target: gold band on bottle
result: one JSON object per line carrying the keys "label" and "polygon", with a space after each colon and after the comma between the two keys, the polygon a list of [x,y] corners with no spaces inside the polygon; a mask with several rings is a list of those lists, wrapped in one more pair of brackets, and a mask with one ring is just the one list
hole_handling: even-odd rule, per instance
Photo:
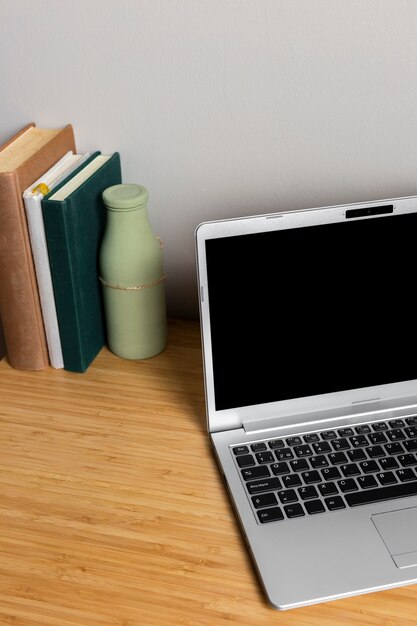
{"label": "gold band on bottle", "polygon": [[164,281],[166,277],[166,273],[163,273],[160,278],[152,282],[147,284],[143,284],[130,287],[127,287],[119,285],[114,285],[106,282],[103,278],[99,276],[99,281],[105,286],[114,289],[128,291],[138,291],[150,288],[155,286],[159,284]]}

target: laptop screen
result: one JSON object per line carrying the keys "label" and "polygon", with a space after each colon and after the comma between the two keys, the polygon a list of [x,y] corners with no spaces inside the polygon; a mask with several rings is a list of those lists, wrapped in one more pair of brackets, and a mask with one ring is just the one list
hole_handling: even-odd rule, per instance
{"label": "laptop screen", "polygon": [[267,232],[206,240],[206,250],[215,399],[216,411],[417,379],[417,311],[412,299],[415,282],[417,214],[409,213]]}

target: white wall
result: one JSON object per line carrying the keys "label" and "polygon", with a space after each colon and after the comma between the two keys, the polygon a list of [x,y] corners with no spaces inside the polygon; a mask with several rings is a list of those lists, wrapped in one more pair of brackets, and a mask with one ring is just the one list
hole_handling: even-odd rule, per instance
{"label": "white wall", "polygon": [[417,193],[417,2],[413,0],[64,0],[0,0],[0,142],[32,119],[40,126],[74,125],[79,150],[121,151],[124,181],[144,184],[150,191],[150,214],[155,230],[164,240],[170,315],[187,316],[197,315],[194,260],[193,231],[198,222],[210,219]]}

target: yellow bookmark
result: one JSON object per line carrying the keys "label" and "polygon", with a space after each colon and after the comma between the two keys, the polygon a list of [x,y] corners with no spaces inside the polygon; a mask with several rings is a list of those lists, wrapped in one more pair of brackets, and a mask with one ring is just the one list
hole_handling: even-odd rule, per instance
{"label": "yellow bookmark", "polygon": [[32,193],[40,193],[45,196],[46,195],[50,192],[50,190],[48,186],[44,183],[39,183],[33,190],[32,188]]}

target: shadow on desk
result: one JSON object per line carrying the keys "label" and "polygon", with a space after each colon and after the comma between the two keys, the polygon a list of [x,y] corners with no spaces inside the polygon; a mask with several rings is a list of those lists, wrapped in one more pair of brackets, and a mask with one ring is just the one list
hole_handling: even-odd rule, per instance
{"label": "shadow on desk", "polygon": [[179,320],[170,320],[168,327],[168,344],[164,352],[156,358],[164,359],[169,369],[169,382],[174,385],[173,392],[176,396],[176,405],[182,404],[189,419],[195,420],[203,432],[207,434],[202,357],[199,323]]}

